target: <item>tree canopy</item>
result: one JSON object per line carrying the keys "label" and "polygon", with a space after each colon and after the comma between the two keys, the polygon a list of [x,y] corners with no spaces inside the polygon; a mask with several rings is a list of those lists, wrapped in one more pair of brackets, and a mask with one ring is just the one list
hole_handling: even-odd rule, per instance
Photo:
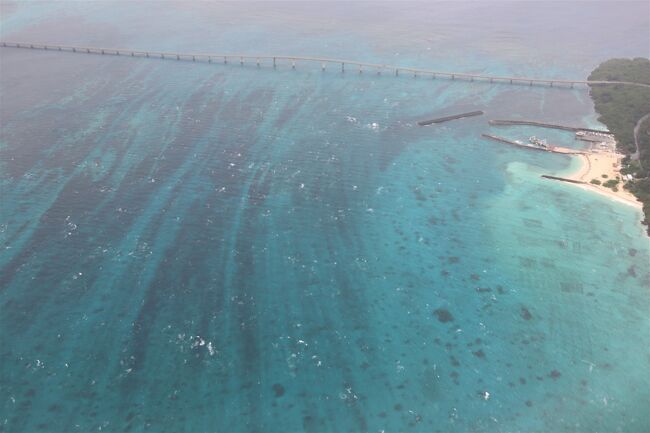
{"label": "tree canopy", "polygon": [[[595,109],[599,114],[599,119],[615,135],[620,151],[629,156],[636,152],[634,132],[636,126],[640,119],[650,113],[650,88],[645,88],[620,85],[590,85],[590,93],[595,105]],[[627,183],[627,187],[643,204],[645,216],[644,225],[650,223],[650,117],[640,124],[638,131],[639,145],[639,161],[633,161],[628,157],[624,161],[623,172],[633,174],[635,179]],[[589,80],[623,81],[650,84],[650,59],[644,58],[632,59],[610,59],[599,65],[589,76]],[[647,232],[650,234],[650,224]]]}

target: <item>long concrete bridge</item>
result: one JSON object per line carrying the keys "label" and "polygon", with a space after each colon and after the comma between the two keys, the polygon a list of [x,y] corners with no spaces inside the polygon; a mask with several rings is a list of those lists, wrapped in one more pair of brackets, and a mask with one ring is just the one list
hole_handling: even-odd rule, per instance
{"label": "long concrete bridge", "polygon": [[295,70],[297,62],[319,63],[323,72],[329,64],[343,73],[349,71],[387,73],[397,76],[401,74],[411,74],[415,77],[444,78],[454,80],[479,81],[494,83],[521,84],[532,86],[537,85],[568,87],[572,88],[576,85],[624,85],[644,87],[650,88],[648,84],[620,81],[598,81],[536,78],[525,77],[503,76],[442,71],[363,62],[343,59],[318,57],[275,55],[219,54],[209,53],[190,53],[136,50],[130,49],[31,43],[0,41],[0,47],[41,50],[62,51],[79,53],[137,57],[195,61],[201,61],[209,63],[223,62],[224,63],[254,64],[258,67],[268,65],[276,68],[281,64],[288,64]]}

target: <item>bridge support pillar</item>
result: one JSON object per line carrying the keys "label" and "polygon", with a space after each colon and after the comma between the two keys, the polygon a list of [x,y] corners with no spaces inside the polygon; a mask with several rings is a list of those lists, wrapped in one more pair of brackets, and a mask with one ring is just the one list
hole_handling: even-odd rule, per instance
{"label": "bridge support pillar", "polygon": [[436,74],[432,74],[432,79],[436,79]]}
{"label": "bridge support pillar", "polygon": [[513,80],[511,78],[510,80],[510,84],[513,84]]}
{"label": "bridge support pillar", "polygon": [[530,81],[529,86],[532,86],[532,81]]}
{"label": "bridge support pillar", "polygon": [[573,84],[572,82],[570,87],[573,89],[574,87],[574,82]]}
{"label": "bridge support pillar", "polygon": [[399,74],[399,69],[396,68],[395,71],[395,76],[398,76]]}
{"label": "bridge support pillar", "polygon": [[209,55],[208,58],[208,63],[212,63],[211,57]]}
{"label": "bridge support pillar", "polygon": [[273,57],[273,68],[276,68],[276,57]]}
{"label": "bridge support pillar", "polygon": [[147,52],[146,51],[145,55],[148,59],[149,57],[149,53]]}
{"label": "bridge support pillar", "polygon": [[363,70],[363,69],[362,65],[359,65],[359,74],[362,74]]}
{"label": "bridge support pillar", "polygon": [[176,58],[178,60],[180,60],[180,57],[177,53]]}
{"label": "bridge support pillar", "polygon": [[244,61],[243,57],[240,57],[240,66],[243,66],[244,65]]}
{"label": "bridge support pillar", "polygon": [[455,75],[452,74],[452,80],[455,80]]}
{"label": "bridge support pillar", "polygon": [[76,48],[72,48],[72,51],[75,52],[76,52]]}
{"label": "bridge support pillar", "polygon": [[33,49],[34,47],[33,43],[31,46],[30,44],[30,49]]}
{"label": "bridge support pillar", "polygon": [[195,62],[196,60],[195,56],[193,54],[192,59],[192,61]]}
{"label": "bridge support pillar", "polygon": [[224,62],[222,63],[227,64],[228,63],[227,59],[228,58],[224,56]]}
{"label": "bridge support pillar", "polygon": [[490,83],[493,83],[493,78],[490,78]]}
{"label": "bridge support pillar", "polygon": [[102,48],[101,53],[103,56],[105,53],[105,52]]}
{"label": "bridge support pillar", "polygon": [[116,50],[116,55],[119,56],[120,54],[119,50]]}
{"label": "bridge support pillar", "polygon": [[550,87],[553,87],[553,82],[550,82]]}
{"label": "bridge support pillar", "polygon": [[131,52],[131,57],[134,57],[134,52]]}
{"label": "bridge support pillar", "polygon": [[165,57],[163,53],[161,53],[161,59],[165,59]]}
{"label": "bridge support pillar", "polygon": [[62,48],[60,47],[59,46],[58,51],[62,51]]}
{"label": "bridge support pillar", "polygon": [[296,66],[295,60],[292,60],[292,69],[295,70]]}
{"label": "bridge support pillar", "polygon": [[86,53],[90,53],[90,49],[86,49]]}
{"label": "bridge support pillar", "polygon": [[344,73],[345,71],[345,63],[341,63],[341,72]]}
{"label": "bridge support pillar", "polygon": [[260,60],[261,59],[257,58],[256,63],[256,64],[259,69],[260,65]]}

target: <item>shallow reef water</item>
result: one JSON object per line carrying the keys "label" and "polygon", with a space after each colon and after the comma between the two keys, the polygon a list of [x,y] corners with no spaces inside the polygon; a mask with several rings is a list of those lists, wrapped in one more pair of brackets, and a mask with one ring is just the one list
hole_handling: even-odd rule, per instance
{"label": "shallow reef water", "polygon": [[[648,431],[650,427],[650,300],[649,247],[638,210],[579,189],[540,178],[541,173],[560,173],[572,164],[566,156],[529,152],[482,139],[481,132],[520,137],[536,134],[567,146],[579,146],[570,134],[547,130],[490,127],[487,119],[511,117],[599,127],[587,90],[470,82],[319,68],[320,64],[229,65],[0,48],[0,164],[0,431],[11,432],[335,432],[453,432]],[[100,2],[89,3],[2,3],[2,39],[9,40],[192,52],[316,55],[431,68],[500,74],[584,78],[602,59],[647,54],[648,4],[565,3],[562,15],[546,3],[353,4]],[[417,120],[481,109],[484,115],[427,127],[417,127]],[[578,13],[585,28],[596,28],[615,15],[607,33],[576,34],[570,15]],[[555,32],[543,29],[554,18]]]}

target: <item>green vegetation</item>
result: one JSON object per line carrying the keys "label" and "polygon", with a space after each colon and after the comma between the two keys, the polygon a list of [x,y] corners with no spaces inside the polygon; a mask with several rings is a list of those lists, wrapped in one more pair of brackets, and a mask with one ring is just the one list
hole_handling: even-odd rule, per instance
{"label": "green vegetation", "polygon": [[[594,101],[596,110],[600,115],[599,120],[606,125],[615,136],[618,144],[619,151],[627,155],[624,159],[621,173],[625,175],[630,174],[635,178],[624,185],[630,191],[642,202],[645,216],[644,224],[648,225],[648,232],[650,236],[650,117],[646,118],[640,125],[638,131],[638,139],[639,151],[638,160],[631,158],[636,152],[634,130],[639,120],[650,113],[650,88],[620,85],[591,85],[591,96]],[[589,80],[623,81],[650,84],[650,59],[642,58],[633,59],[611,59],[598,66],[589,76]],[[618,181],[608,180],[602,185],[618,190]]]}
{"label": "green vegetation", "polygon": [[610,188],[613,188],[619,185],[619,180],[615,179],[610,179],[603,183],[603,186]]}
{"label": "green vegetation", "polygon": [[592,184],[599,185],[601,185],[601,181],[597,179],[593,179],[589,182]]}

